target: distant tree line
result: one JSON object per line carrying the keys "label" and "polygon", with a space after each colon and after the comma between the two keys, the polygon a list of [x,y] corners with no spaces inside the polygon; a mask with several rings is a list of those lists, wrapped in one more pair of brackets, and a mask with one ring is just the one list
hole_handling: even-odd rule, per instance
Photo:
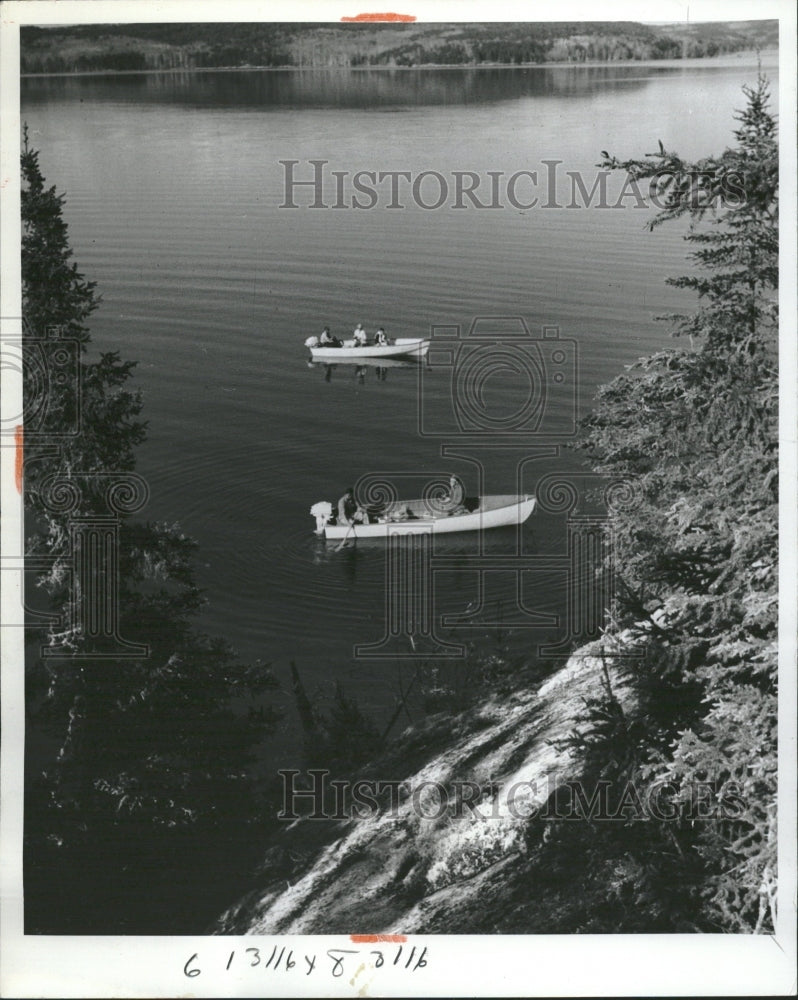
{"label": "distant tree line", "polygon": [[515,65],[532,63],[676,59],[702,57],[777,44],[775,22],[744,22],[739,25],[668,26],[656,29],[632,22],[553,22],[536,23],[421,25],[215,24],[86,25],[64,29],[22,28],[21,72],[39,73],[259,66],[274,67],[473,65],[492,63]]}
{"label": "distant tree line", "polygon": [[36,69],[23,69],[23,72],[57,73],[70,72],[93,72],[105,70],[120,71],[130,71],[149,69],[147,58],[144,53],[137,51],[119,51],[100,53],[83,53],[74,57],[66,57],[56,54],[44,55],[35,65]]}

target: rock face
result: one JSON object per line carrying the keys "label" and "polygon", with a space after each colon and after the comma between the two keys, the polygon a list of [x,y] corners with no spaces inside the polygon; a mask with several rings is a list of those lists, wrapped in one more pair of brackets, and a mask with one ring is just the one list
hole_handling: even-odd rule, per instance
{"label": "rock face", "polygon": [[[534,904],[534,883],[522,878],[530,838],[545,836],[544,825],[533,819],[559,785],[579,777],[580,763],[561,742],[572,730],[585,698],[598,696],[606,682],[600,648],[594,643],[575,652],[564,667],[534,689],[492,700],[456,720],[434,718],[403,733],[389,756],[371,766],[368,778],[402,779],[402,793],[365,815],[335,821],[305,818],[288,823],[268,852],[265,884],[223,914],[214,933],[284,934],[413,932],[480,933],[529,930],[517,924],[519,911]],[[610,668],[613,693],[622,705],[632,695]]]}

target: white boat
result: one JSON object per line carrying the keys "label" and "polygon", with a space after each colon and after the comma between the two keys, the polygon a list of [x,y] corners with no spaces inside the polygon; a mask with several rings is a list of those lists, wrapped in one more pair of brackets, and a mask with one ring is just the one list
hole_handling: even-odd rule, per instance
{"label": "white boat", "polygon": [[446,509],[446,501],[415,500],[394,502],[385,506],[376,517],[370,517],[369,523],[343,524],[328,524],[333,511],[329,503],[315,504],[310,512],[317,522],[316,532],[331,540],[385,538],[395,535],[430,533],[437,534],[484,530],[497,527],[522,524],[531,516],[536,504],[536,497],[528,495],[489,495],[471,500],[467,499],[455,509]]}
{"label": "white boat", "polygon": [[426,355],[431,342],[422,338],[396,338],[385,344],[358,344],[351,338],[343,341],[341,347],[319,345],[317,337],[311,337],[304,343],[309,349],[313,360],[333,362],[351,358],[377,359],[384,358],[422,358]]}

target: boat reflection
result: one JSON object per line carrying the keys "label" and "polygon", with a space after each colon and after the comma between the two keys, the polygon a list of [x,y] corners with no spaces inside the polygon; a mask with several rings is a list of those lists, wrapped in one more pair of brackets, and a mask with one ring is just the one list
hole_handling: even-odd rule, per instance
{"label": "boat reflection", "polygon": [[[476,564],[474,560],[490,556],[515,557],[535,555],[539,550],[539,541],[533,525],[528,521],[521,525],[509,525],[490,529],[486,532],[460,532],[447,534],[429,535],[430,545],[429,554],[431,558],[443,557],[447,571],[474,572]],[[364,537],[348,537],[344,543],[339,539],[328,539],[314,533],[308,543],[312,550],[312,560],[315,566],[339,561],[348,554],[353,558],[358,552],[364,560],[378,559],[384,566],[387,552],[386,538]],[[396,547],[409,546],[411,535],[397,536]]]}
{"label": "boat reflection", "polygon": [[324,373],[323,377],[325,382],[331,382],[335,368],[342,367],[339,377],[354,377],[359,383],[364,383],[369,369],[374,369],[377,381],[386,381],[388,376],[388,369],[408,369],[417,371],[419,366],[418,361],[401,358],[383,358],[378,361],[371,361],[361,358],[342,358],[334,363],[309,360],[306,365],[311,369],[323,369]]}

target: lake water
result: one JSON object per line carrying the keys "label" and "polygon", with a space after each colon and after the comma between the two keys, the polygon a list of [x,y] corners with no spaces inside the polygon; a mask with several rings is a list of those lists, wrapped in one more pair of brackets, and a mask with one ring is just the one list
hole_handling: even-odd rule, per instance
{"label": "lake water", "polygon": [[[475,172],[487,199],[491,172],[545,171],[544,161],[560,160],[558,199],[570,200],[564,171],[582,171],[589,190],[602,151],[637,157],[663,144],[689,158],[719,152],[732,142],[733,113],[744,101],[740,85],[756,80],[752,58],[717,63],[477,70],[190,73],[22,80],[23,111],[47,181],[68,194],[65,212],[78,266],[96,282],[104,300],[91,325],[95,347],[138,360],[136,380],[144,395],[150,437],[139,453],[139,470],[152,486],[147,517],[178,523],[200,542],[199,580],[210,599],[203,626],[229,639],[245,658],[271,661],[284,683],[293,657],[313,697],[324,699],[338,679],[367,711],[386,717],[396,693],[400,661],[353,658],[353,644],[379,642],[385,627],[385,548],[362,544],[339,552],[314,536],[308,510],[319,499],[333,500],[365,474],[390,473],[412,490],[432,474],[456,472],[470,491],[515,492],[518,451],[467,447],[446,420],[452,389],[451,368],[405,368],[309,367],[303,340],[326,324],[342,335],[361,319],[370,332],[382,324],[390,335],[428,335],[432,327],[468,329],[479,316],[523,317],[535,337],[546,324],[575,345],[580,408],[625,364],[670,342],[654,315],[691,304],[662,280],[684,268],[680,228],[644,231],[651,210],[586,208],[504,207],[424,210],[403,187],[404,209],[390,209],[386,186],[374,209],[310,209],[311,188],[296,188],[297,209],[284,208],[284,159],[297,161],[296,178],[312,177],[311,160],[326,160],[325,203],[337,201],[333,171],[346,172],[344,201],[351,206],[351,176],[360,171],[437,171],[451,184],[454,170]],[[479,603],[471,537],[440,546],[448,566],[436,574],[435,613],[462,614]],[[566,600],[566,567],[524,573],[520,601],[527,613],[562,615]],[[493,622],[516,604],[515,579],[500,574],[491,582],[483,613],[456,637],[490,644]],[[528,555],[563,552],[563,519],[542,513],[525,526],[519,544]],[[560,451],[524,464],[520,488],[532,493],[543,476],[578,469],[578,459]],[[571,401],[551,396],[551,435],[525,441],[560,445]],[[520,648],[563,637],[556,625],[515,633]],[[487,380],[488,405],[512,409],[500,381]],[[548,196],[543,179],[535,192],[528,177],[518,182],[517,201]],[[516,534],[500,531],[487,544],[498,553],[515,550]],[[427,178],[417,200],[435,201],[437,181]],[[288,712],[282,746],[290,746],[294,717]],[[462,457],[440,454],[444,445],[458,446]],[[484,462],[486,483],[469,455]],[[775,87],[776,63],[766,67]]]}

